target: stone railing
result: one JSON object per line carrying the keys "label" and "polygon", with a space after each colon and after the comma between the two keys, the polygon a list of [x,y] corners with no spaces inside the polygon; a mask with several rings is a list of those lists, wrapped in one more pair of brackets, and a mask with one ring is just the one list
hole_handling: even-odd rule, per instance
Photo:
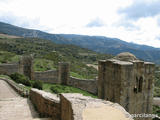
{"label": "stone railing", "polygon": [[52,117],[53,119],[54,120],[60,120],[60,102],[59,97],[58,97],[54,94],[53,94],[46,92],[45,92],[41,90],[36,89],[32,88],[34,89],[31,89],[30,94],[30,98],[35,107],[40,114],[41,117]]}
{"label": "stone railing", "polygon": [[15,83],[13,80],[12,80],[1,78],[1,80],[5,80],[16,92],[19,92],[17,93],[24,97],[28,97],[29,95],[29,90],[28,90],[23,86],[25,85]]}
{"label": "stone railing", "polygon": [[125,109],[118,104],[113,103],[111,102],[98,99],[90,98],[92,97],[83,96],[82,94],[74,93],[71,94],[71,93],[60,94],[60,97],[56,97],[58,96],[56,95],[36,89],[31,89],[30,94],[30,98],[32,102],[42,117],[52,117],[52,120],[133,120],[130,114],[125,111]]}

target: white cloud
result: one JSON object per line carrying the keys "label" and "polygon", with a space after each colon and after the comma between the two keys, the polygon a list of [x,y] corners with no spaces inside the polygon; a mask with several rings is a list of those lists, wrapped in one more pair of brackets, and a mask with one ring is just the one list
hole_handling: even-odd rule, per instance
{"label": "white cloud", "polygon": [[128,19],[136,20],[140,18],[156,16],[156,15],[160,14],[160,1],[158,0],[135,0],[131,5],[125,8],[123,8],[119,9],[119,13],[122,13],[126,15],[124,16]]}
{"label": "white cloud", "polygon": [[[154,14],[154,16],[151,15],[144,18],[139,17],[134,21],[128,19],[124,19],[125,15],[118,13],[119,8],[125,10],[130,6],[135,6],[139,0],[81,0],[0,0],[0,21],[6,22],[23,27],[30,28],[38,29],[52,33],[88,34],[89,35],[101,35],[109,37],[116,37],[129,42],[135,42],[140,44],[144,44],[151,45],[156,47],[160,47],[160,41],[156,38],[160,33],[160,29],[158,25],[159,18],[156,15],[159,13]],[[151,5],[155,5],[154,2],[158,3],[160,2],[156,0],[152,0],[152,3],[148,2],[150,0],[143,0],[143,2]],[[137,11],[141,11],[141,8],[137,8]],[[89,24],[95,27],[88,27]],[[151,13],[155,13],[155,8]]]}
{"label": "white cloud", "polygon": [[87,27],[101,27],[105,25],[103,21],[101,19],[97,18],[89,22],[86,26]]}

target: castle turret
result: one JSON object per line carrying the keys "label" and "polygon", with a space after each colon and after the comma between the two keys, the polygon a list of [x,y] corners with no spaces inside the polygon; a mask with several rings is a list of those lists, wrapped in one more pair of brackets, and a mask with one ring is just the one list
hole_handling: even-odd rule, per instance
{"label": "castle turret", "polygon": [[[152,113],[152,108],[153,92],[154,68],[154,64],[149,62],[145,62],[138,59],[132,54],[127,52],[123,53],[121,53],[112,59],[104,60],[106,61],[99,61],[99,66],[98,87],[98,96],[103,99],[118,103],[124,107],[130,114],[147,114]],[[152,118],[136,118],[136,120],[149,120]]]}

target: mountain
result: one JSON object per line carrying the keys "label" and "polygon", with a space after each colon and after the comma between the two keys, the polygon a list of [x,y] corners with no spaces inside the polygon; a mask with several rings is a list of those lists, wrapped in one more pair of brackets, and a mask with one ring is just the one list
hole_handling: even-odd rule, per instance
{"label": "mountain", "polygon": [[65,34],[51,34],[37,30],[29,29],[27,29],[19,27],[4,23],[0,22],[0,33],[18,36],[25,37],[30,37],[41,38],[53,41],[53,42],[61,44],[70,44],[79,46],[83,48],[87,48],[94,51],[101,53],[106,53],[115,55],[120,53],[123,52],[130,52],[140,59],[142,59],[148,61],[152,61],[156,63],[160,64],[160,50],[159,48],[155,48],[150,46],[134,44],[135,43],[129,43],[116,38],[110,38],[102,36],[91,36],[83,35]]}

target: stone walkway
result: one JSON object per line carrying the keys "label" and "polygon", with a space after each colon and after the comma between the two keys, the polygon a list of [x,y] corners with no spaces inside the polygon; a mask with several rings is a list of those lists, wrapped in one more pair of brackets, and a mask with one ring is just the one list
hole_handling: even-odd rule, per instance
{"label": "stone walkway", "polygon": [[[40,120],[39,116],[38,115],[38,114],[34,109],[29,99],[20,97],[5,81],[1,80],[0,81],[0,120]],[[48,119],[42,118],[44,119],[40,119],[42,120],[50,120]]]}

